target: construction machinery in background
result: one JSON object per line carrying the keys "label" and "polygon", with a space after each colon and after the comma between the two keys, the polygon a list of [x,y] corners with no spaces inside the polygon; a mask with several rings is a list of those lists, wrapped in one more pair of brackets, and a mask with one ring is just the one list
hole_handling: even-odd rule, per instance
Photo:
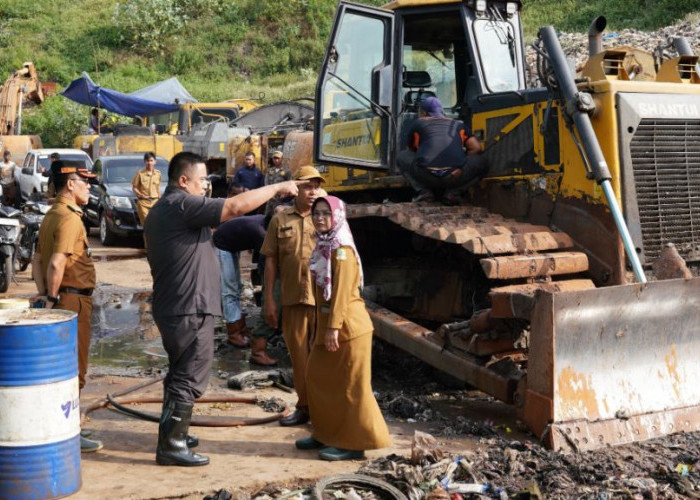
{"label": "construction machinery in background", "polygon": [[42,88],[34,64],[30,62],[25,62],[22,68],[14,72],[4,83],[0,89],[0,151],[9,150],[13,161],[20,165],[29,150],[43,147],[39,135],[22,135],[22,109],[25,99],[39,105],[44,99]]}
{"label": "construction machinery in background", "polygon": [[[139,124],[115,124],[108,133],[79,135],[75,138],[74,145],[90,154],[93,159],[102,156],[151,152],[168,160],[183,149],[183,144],[198,143],[203,140],[209,145],[209,150],[205,151],[207,159],[212,153],[211,147],[221,149],[213,152],[213,157],[219,157],[225,162],[227,137],[220,138],[215,134],[220,130],[227,130],[231,122],[250,110],[254,109],[259,105],[252,99],[234,99],[228,101],[205,103],[201,102],[181,103],[177,112],[152,116],[141,119]],[[210,137],[213,132],[215,137]]]}
{"label": "construction machinery in background", "polygon": [[226,196],[227,181],[235,174],[236,169],[242,165],[245,154],[252,151],[256,156],[256,165],[264,172],[267,166],[268,157],[273,149],[281,149],[285,137],[289,131],[308,127],[313,114],[313,107],[298,101],[280,101],[256,107],[230,120],[217,120],[194,125],[189,133],[183,139],[183,150],[199,154],[206,159],[208,172],[212,181],[212,196]]}
{"label": "construction machinery in background", "polygon": [[[287,164],[303,164],[312,149],[315,162],[328,176],[326,188],[351,202],[347,214],[364,264],[365,292],[377,335],[469,385],[513,406],[532,432],[554,450],[577,451],[643,440],[676,432],[700,430],[700,281],[692,276],[700,259],[700,204],[697,200],[700,179],[700,84],[696,57],[681,40],[679,57],[661,61],[630,47],[603,50],[600,41],[605,19],[597,19],[591,29],[591,54],[580,75],[572,75],[552,27],[541,28],[535,45],[540,79],[547,86],[528,89],[519,0],[394,0],[383,9],[340,1],[317,86],[314,132],[290,132],[285,145]],[[404,202],[410,196],[396,167],[397,153],[407,145],[406,132],[424,96],[438,96],[448,116],[463,120],[482,143],[490,171],[471,192],[471,202],[458,206]]]}

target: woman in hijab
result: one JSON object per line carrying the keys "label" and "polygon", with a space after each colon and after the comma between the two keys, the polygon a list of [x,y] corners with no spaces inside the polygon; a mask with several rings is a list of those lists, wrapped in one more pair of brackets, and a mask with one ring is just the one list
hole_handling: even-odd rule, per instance
{"label": "woman in hijab", "polygon": [[347,460],[364,458],[364,450],[382,448],[390,445],[388,430],[371,388],[371,354],[373,326],[360,293],[363,283],[361,262],[346,220],[345,204],[335,196],[317,198],[312,207],[312,218],[316,232],[317,244],[310,258],[310,270],[314,281],[317,313],[316,331],[306,373],[309,407],[313,428],[312,436],[295,441],[298,449],[320,449],[319,457],[324,460]]}

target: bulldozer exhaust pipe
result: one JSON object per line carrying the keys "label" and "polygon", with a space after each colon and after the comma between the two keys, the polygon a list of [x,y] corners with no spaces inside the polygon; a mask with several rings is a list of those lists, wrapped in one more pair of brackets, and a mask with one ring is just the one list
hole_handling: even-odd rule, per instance
{"label": "bulldozer exhaust pipe", "polygon": [[589,47],[589,57],[593,56],[602,51],[602,34],[608,22],[604,16],[599,16],[594,19],[590,26],[588,31]]}
{"label": "bulldozer exhaust pipe", "polygon": [[672,39],[672,44],[679,56],[693,56],[695,55],[690,45],[687,40],[683,37],[676,37]]}
{"label": "bulldozer exhaust pipe", "polygon": [[543,43],[550,63],[554,71],[561,94],[563,107],[566,113],[572,120],[581,140],[585,154],[591,167],[593,176],[602,188],[637,280],[641,283],[647,283],[639,258],[618,204],[610,182],[612,178],[607,164],[592,126],[588,112],[594,109],[592,97],[588,93],[579,92],[573,77],[569,71],[565,56],[553,27],[547,26],[539,29],[539,36]]}

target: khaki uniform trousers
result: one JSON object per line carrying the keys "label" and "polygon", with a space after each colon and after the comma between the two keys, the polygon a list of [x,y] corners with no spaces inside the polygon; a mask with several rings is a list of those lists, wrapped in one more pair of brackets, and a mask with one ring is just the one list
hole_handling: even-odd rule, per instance
{"label": "khaki uniform trousers", "polygon": [[78,345],[79,390],[82,390],[86,383],[86,377],[88,366],[89,353],[91,338],[91,327],[92,297],[77,294],[61,292],[60,295],[60,300],[53,308],[71,311],[77,313]]}
{"label": "khaki uniform trousers", "polygon": [[136,203],[137,213],[141,226],[143,227],[147,216],[150,210],[155,204],[157,200],[152,200],[138,199]]}
{"label": "khaki uniform trousers", "polygon": [[306,384],[306,368],[313,341],[313,336],[315,329],[315,323],[316,307],[299,303],[298,305],[282,306],[282,327],[283,337],[289,352],[292,363],[294,386],[298,396],[297,407],[308,407]]}

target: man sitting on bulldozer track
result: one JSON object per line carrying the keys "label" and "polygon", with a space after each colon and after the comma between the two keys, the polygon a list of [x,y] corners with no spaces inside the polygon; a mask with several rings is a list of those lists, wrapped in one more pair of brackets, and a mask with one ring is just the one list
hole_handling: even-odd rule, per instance
{"label": "man sitting on bulldozer track", "polygon": [[408,137],[408,150],[401,151],[397,158],[398,167],[411,185],[418,191],[418,196],[412,201],[434,201],[437,191],[442,193],[444,203],[453,204],[461,202],[460,193],[485,174],[487,168],[486,159],[480,155],[481,149],[479,142],[475,137],[467,134],[462,122],[444,116],[442,105],[438,98],[430,96],[420,101],[419,118],[410,125]]}

